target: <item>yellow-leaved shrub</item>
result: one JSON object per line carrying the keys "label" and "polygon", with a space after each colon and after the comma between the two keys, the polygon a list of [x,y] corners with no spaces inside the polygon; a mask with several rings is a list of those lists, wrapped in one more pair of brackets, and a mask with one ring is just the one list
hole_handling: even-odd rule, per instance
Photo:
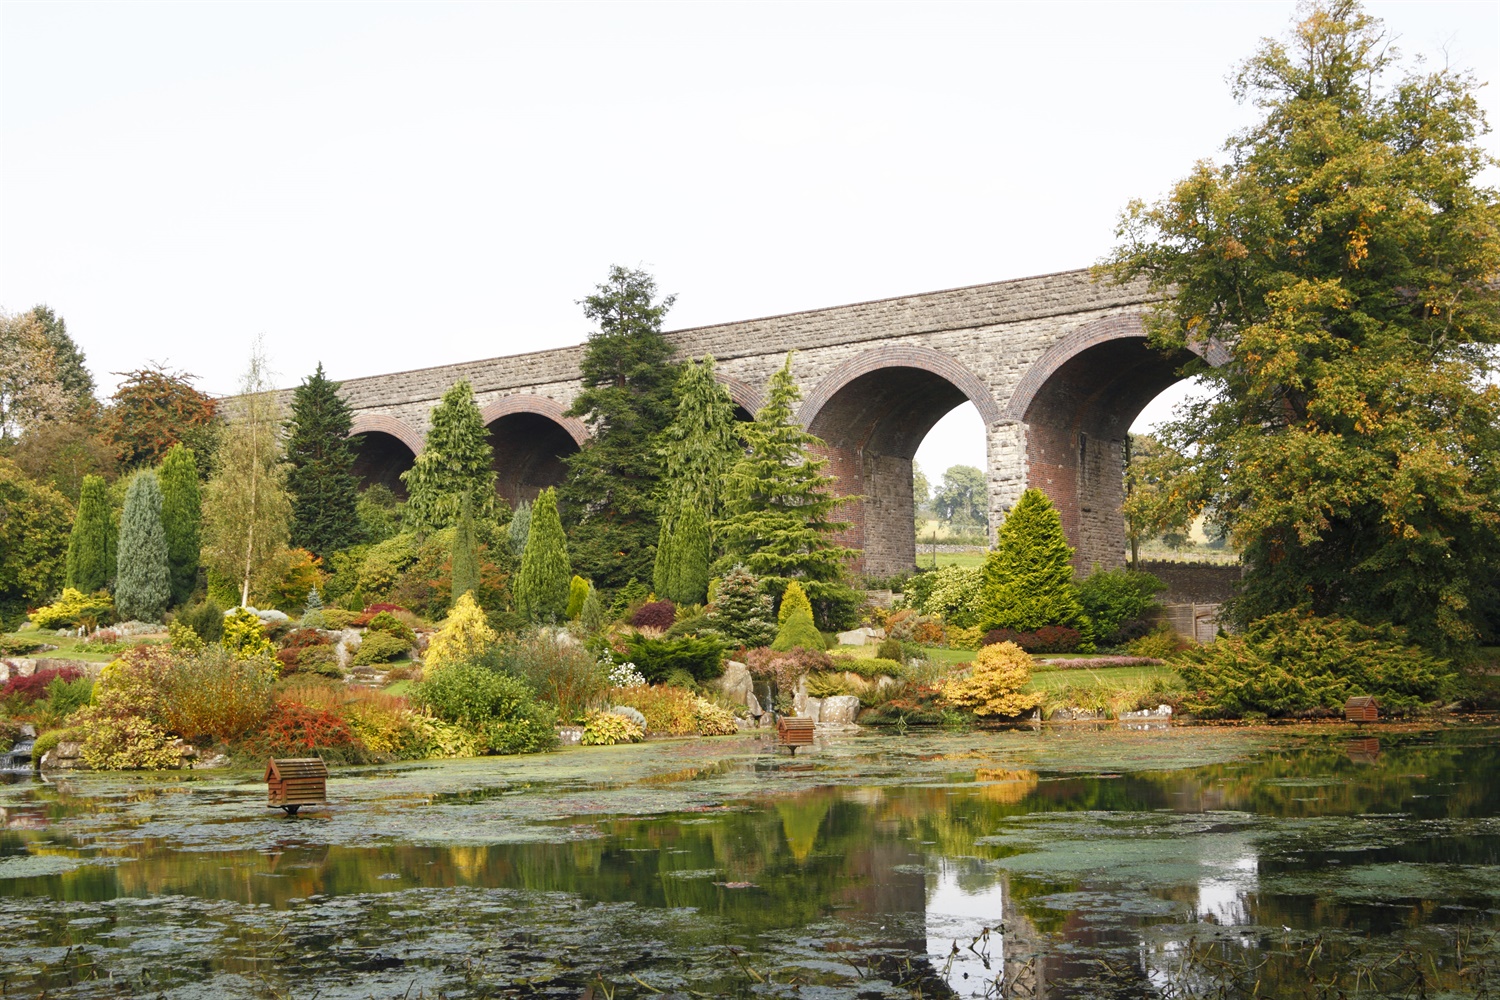
{"label": "yellow-leaved shrub", "polygon": [[425,654],[424,665],[425,670],[433,670],[448,664],[470,662],[482,655],[497,642],[498,636],[489,626],[484,613],[473,599],[472,594],[466,592],[458,600],[438,633],[432,639]]}
{"label": "yellow-leaved shrub", "polygon": [[1041,695],[1021,693],[1021,689],[1030,681],[1032,661],[1030,655],[1014,643],[1006,642],[986,646],[980,650],[970,670],[965,674],[948,680],[941,688],[943,700],[954,706],[971,710],[977,716],[1013,717],[1038,706]]}

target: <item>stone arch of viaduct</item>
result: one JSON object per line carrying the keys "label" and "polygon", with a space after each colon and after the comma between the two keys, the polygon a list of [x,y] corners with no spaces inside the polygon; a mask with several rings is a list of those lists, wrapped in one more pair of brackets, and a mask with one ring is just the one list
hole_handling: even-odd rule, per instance
{"label": "stone arch of viaduct", "polygon": [[[991,532],[1027,486],[1042,488],[1058,506],[1080,570],[1122,565],[1125,551],[1121,513],[1123,445],[1129,426],[1147,402],[1176,380],[1188,353],[1170,357],[1148,347],[1142,319],[1154,300],[1143,287],[1095,282],[1088,271],[1074,271],[667,333],[683,357],[715,356],[721,380],[745,419],[762,405],[762,387],[790,350],[798,352],[792,368],[805,398],[798,417],[824,441],[840,494],[855,495],[841,516],[852,523],[846,541],[863,551],[860,570],[877,577],[908,569],[914,565],[912,457],[933,425],[953,408],[972,402],[986,428],[988,495]],[[431,408],[454,381],[465,377],[473,386],[495,449],[500,492],[513,503],[562,478],[562,459],[587,441],[587,426],[564,414],[579,390],[580,346],[346,381],[342,390],[354,411],[360,476],[367,482],[385,482],[400,493],[400,475],[421,448]],[[1222,349],[1204,352],[1211,362],[1221,362]]]}

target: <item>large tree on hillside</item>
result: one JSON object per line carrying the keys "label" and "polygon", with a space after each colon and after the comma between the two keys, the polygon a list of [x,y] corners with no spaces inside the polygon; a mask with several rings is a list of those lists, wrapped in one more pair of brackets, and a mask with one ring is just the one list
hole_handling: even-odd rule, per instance
{"label": "large tree on hillside", "polygon": [[39,326],[52,349],[55,377],[67,399],[71,409],[76,410],[87,406],[94,401],[95,380],[86,366],[86,357],[67,332],[65,321],[46,305],[38,305],[28,312]]}
{"label": "large tree on hillside", "polygon": [[73,519],[72,505],[56,489],[27,477],[10,461],[0,457],[0,628],[12,628],[24,615],[27,608],[39,606],[54,595],[64,582],[69,526]]}
{"label": "large tree on hillside", "polygon": [[120,373],[122,379],[105,412],[104,434],[114,447],[119,464],[126,469],[157,465],[174,444],[184,443],[206,460],[214,453],[217,410],[215,400],[195,388],[196,376],[153,363],[137,370]]}
{"label": "large tree on hillside", "polygon": [[583,387],[568,414],[586,419],[593,435],[581,450],[565,459],[569,473],[559,492],[570,534],[570,548],[580,573],[605,590],[618,588],[632,579],[651,579],[658,531],[656,492],[662,468],[657,439],[674,417],[673,393],[680,367],[670,361],[675,349],[661,334],[662,320],[676,297],[668,295],[658,300],[655,282],[646,272],[613,266],[606,281],[582,302],[585,315],[598,326],[590,336],[581,366]]}
{"label": "large tree on hillside", "polygon": [[290,543],[324,557],[359,541],[358,482],[353,472],[354,453],[348,439],[352,424],[352,412],[339,394],[340,384],[327,379],[320,362],[313,374],[294,390],[285,448],[288,465],[287,484],[294,512]]}
{"label": "large tree on hillside", "polygon": [[409,494],[404,516],[405,523],[422,529],[437,530],[456,524],[466,497],[472,504],[473,516],[492,522],[508,514],[508,508],[496,492],[493,450],[469,382],[461,379],[451,387],[432,411],[431,424],[423,448],[413,467],[401,475]]}
{"label": "large tree on hillside", "polygon": [[68,394],[61,381],[56,355],[45,328],[33,312],[11,315],[0,312],[0,443],[8,444],[20,438],[23,431],[44,423],[64,419],[71,407]]}
{"label": "large tree on hillside", "polygon": [[1478,142],[1487,129],[1472,76],[1446,68],[1401,70],[1381,24],[1352,0],[1324,0],[1309,6],[1287,41],[1265,40],[1235,77],[1236,94],[1260,108],[1260,120],[1228,140],[1226,163],[1200,163],[1162,202],[1130,205],[1119,228],[1123,241],[1109,263],[1119,279],[1145,278],[1162,293],[1173,292],[1149,320],[1153,341],[1166,349],[1217,341],[1231,353],[1223,367],[1193,366],[1214,394],[1164,431],[1165,442],[1189,457],[1200,502],[1213,506],[1250,564],[1236,612],[1242,622],[1295,606],[1405,625],[1428,646],[1448,650],[1473,643],[1485,626],[1477,609],[1491,587],[1500,533],[1500,392],[1487,380],[1500,327],[1500,212],[1495,191],[1479,185],[1479,174],[1494,163]]}
{"label": "large tree on hillside", "polygon": [[830,601],[842,600],[848,589],[844,581],[846,561],[858,553],[837,543],[835,535],[849,526],[833,519],[837,507],[847,499],[834,496],[834,478],[823,473],[827,460],[813,455],[809,449],[823,445],[798,422],[794,413],[801,396],[791,374],[792,355],[788,355],[785,364],[769,380],[765,404],[745,430],[746,448],[731,471],[727,485],[723,517],[715,528],[724,553],[717,566],[721,572],[741,564],[759,579],[767,591],[779,597],[793,579],[798,580],[822,618]]}
{"label": "large tree on hillside", "polygon": [[940,518],[958,525],[986,525],[988,518],[988,500],[985,474],[976,467],[965,465],[954,465],[944,472],[942,485],[933,493],[932,506]]}
{"label": "large tree on hillside", "polygon": [[242,606],[248,603],[251,580],[267,562],[282,555],[290,538],[291,502],[286,487],[286,470],[279,438],[283,415],[270,382],[261,344],[255,344],[240,392],[229,411],[213,472],[206,487],[203,505],[204,561],[217,575],[240,584]]}
{"label": "large tree on hillside", "polygon": [[713,357],[705,357],[701,364],[690,360],[683,368],[676,387],[677,407],[672,423],[663,431],[661,453],[664,473],[661,486],[660,530],[653,576],[656,594],[681,604],[704,603],[713,555],[710,523],[719,516],[728,475],[742,451],[731,398],[715,378]]}

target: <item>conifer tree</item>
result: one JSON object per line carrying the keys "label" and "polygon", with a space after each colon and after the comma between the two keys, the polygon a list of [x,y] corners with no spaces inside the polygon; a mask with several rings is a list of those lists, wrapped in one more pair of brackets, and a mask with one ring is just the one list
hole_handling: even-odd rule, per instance
{"label": "conifer tree", "polygon": [[720,580],[711,605],[705,614],[705,624],[734,642],[752,648],[768,646],[777,634],[777,623],[770,596],[763,591],[755,577],[742,566],[735,566]]}
{"label": "conifer tree", "polygon": [[777,612],[777,619],[778,625],[785,623],[789,617],[801,609],[805,609],[809,617],[813,616],[811,604],[805,591],[797,581],[793,580],[788,585],[782,596],[781,603]]}
{"label": "conifer tree", "polygon": [[160,469],[160,484],[162,495],[162,522],[167,542],[173,605],[180,605],[189,599],[196,585],[201,552],[200,534],[202,515],[198,468],[194,453],[179,442],[168,450]]}
{"label": "conifer tree", "polygon": [[844,599],[849,589],[844,583],[845,563],[857,551],[839,545],[834,536],[849,525],[832,520],[835,510],[845,499],[833,495],[833,478],[822,473],[827,461],[810,455],[809,448],[823,443],[802,428],[794,413],[801,395],[791,375],[791,354],[769,381],[767,401],[745,433],[747,448],[732,469],[726,491],[725,516],[715,527],[725,554],[717,564],[722,569],[741,563],[760,580],[763,588],[778,596],[792,579],[798,579],[813,603]]}
{"label": "conifer tree", "polygon": [[999,528],[996,548],[988,554],[983,568],[982,627],[986,629],[1007,628],[1026,632],[1052,625],[1073,625],[1082,621],[1083,613],[1073,581],[1072,559],[1073,549],[1067,544],[1058,512],[1044,493],[1034,488],[1026,490]]}
{"label": "conifer tree", "polygon": [[472,513],[472,502],[466,495],[462,501],[451,553],[451,599],[454,604],[466,593],[477,592],[480,584],[480,571],[478,545]]}
{"label": "conifer tree", "polygon": [[106,484],[101,477],[90,475],[83,480],[78,507],[68,545],[66,560],[66,585],[87,594],[105,588],[116,571],[116,544],[113,514]]}
{"label": "conifer tree", "polygon": [[287,487],[291,497],[293,513],[291,543],[324,558],[361,540],[357,513],[358,483],[353,471],[355,456],[348,438],[352,425],[352,412],[339,394],[340,384],[327,379],[320,362],[313,374],[294,390],[285,450],[288,464]]}
{"label": "conifer tree", "polygon": [[580,576],[574,575],[570,582],[566,616],[570,621],[579,618],[592,588],[589,582]]}
{"label": "conifer tree", "polygon": [[248,604],[251,579],[271,558],[279,557],[288,545],[292,505],[285,486],[286,474],[278,436],[283,416],[271,385],[262,345],[256,342],[242,385],[242,395],[234,400],[203,500],[204,557],[209,568],[224,578],[241,583],[241,606]]}
{"label": "conifer tree", "polygon": [[571,574],[567,541],[558,515],[556,490],[550,487],[542,490],[533,506],[530,529],[515,587],[515,603],[518,614],[532,621],[556,621],[564,619],[566,615]]}
{"label": "conifer tree", "polygon": [[167,543],[162,523],[162,497],[156,472],[144,469],[133,478],[128,489],[122,515],[118,548],[115,601],[117,612],[123,619],[160,622],[171,598],[171,585]]}
{"label": "conifer tree", "polygon": [[586,595],[578,616],[578,622],[586,634],[593,635],[600,631],[605,623],[605,610],[597,590],[590,586]]}
{"label": "conifer tree", "polygon": [[520,500],[515,510],[507,530],[507,537],[508,543],[514,555],[518,558],[523,554],[528,536],[531,520],[531,502],[527,500]]}
{"label": "conifer tree", "polygon": [[653,579],[656,593],[679,604],[701,603],[705,599],[712,558],[711,522],[720,515],[726,478],[741,453],[739,435],[735,426],[733,401],[714,377],[714,360],[706,356],[700,364],[689,360],[677,381],[677,413],[663,434],[661,453],[664,469],[659,537]]}
{"label": "conifer tree", "polygon": [[422,451],[411,469],[401,475],[409,494],[404,516],[406,523],[420,529],[437,530],[456,523],[464,496],[470,497],[475,518],[493,521],[507,512],[504,502],[497,495],[493,450],[469,382],[460,379],[444,395],[432,412],[431,423]]}
{"label": "conifer tree", "polygon": [[657,299],[655,281],[645,272],[614,266],[607,280],[582,302],[585,315],[598,324],[591,335],[581,364],[583,387],[568,414],[586,419],[592,436],[581,450],[565,459],[569,472],[560,492],[569,523],[574,555],[582,572],[604,589],[621,588],[630,578],[651,578],[658,532],[657,489],[662,471],[657,438],[671,421],[678,366],[670,361],[675,348],[661,335],[661,324],[674,296]]}
{"label": "conifer tree", "polygon": [[810,601],[798,582],[794,580],[788,584],[783,596],[781,609],[778,613],[779,626],[771,648],[778,651],[785,651],[795,648],[801,648],[820,651],[825,648],[824,641],[814,622]]}

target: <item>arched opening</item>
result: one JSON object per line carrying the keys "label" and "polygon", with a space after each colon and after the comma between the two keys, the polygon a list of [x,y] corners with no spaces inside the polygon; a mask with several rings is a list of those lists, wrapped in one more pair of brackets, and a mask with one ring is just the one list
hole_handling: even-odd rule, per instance
{"label": "arched opening", "polygon": [[912,347],[870,351],[830,373],[808,397],[801,415],[810,432],[825,441],[830,473],[836,477],[840,495],[859,495],[864,499],[844,505],[838,516],[852,525],[842,541],[863,551],[854,569],[869,577],[884,577],[913,570],[916,560],[912,463],[918,449],[935,425],[949,412],[969,402],[992,423],[999,411],[982,382],[961,366],[937,352]]}
{"label": "arched opening", "polygon": [[937,421],[918,447],[913,464],[913,478],[925,480],[927,488],[925,499],[914,481],[916,561],[919,568],[932,568],[951,563],[971,565],[988,545],[990,534],[986,427],[975,406],[967,400]]}
{"label": "arched opening", "polygon": [[361,490],[377,484],[387,486],[399,499],[406,500],[407,492],[401,474],[414,466],[415,455],[410,447],[398,437],[390,433],[373,430],[350,435],[355,454],[354,472]]}
{"label": "arched opening", "polygon": [[514,395],[499,398],[481,409],[493,452],[493,466],[497,474],[497,493],[513,507],[520,502],[534,500],[542,489],[560,484],[565,476],[564,458],[578,451],[587,438],[586,428],[578,418],[565,416],[566,406],[546,396]]}
{"label": "arched opening", "polygon": [[1132,424],[1150,402],[1182,379],[1180,369],[1192,356],[1186,352],[1170,356],[1149,346],[1138,316],[1122,316],[1091,324],[1065,338],[1035,362],[1017,387],[1007,414],[1025,421],[1025,483],[1045,491],[1059,511],[1066,535],[1075,549],[1074,568],[1081,573],[1124,566],[1126,548],[1122,508],[1125,443]]}
{"label": "arched opening", "polygon": [[566,475],[564,457],[578,451],[580,447],[567,430],[547,416],[534,413],[512,413],[488,424],[489,439],[494,453],[493,466],[497,473],[497,492],[513,507],[522,500],[533,501],[544,487],[560,485]]}

